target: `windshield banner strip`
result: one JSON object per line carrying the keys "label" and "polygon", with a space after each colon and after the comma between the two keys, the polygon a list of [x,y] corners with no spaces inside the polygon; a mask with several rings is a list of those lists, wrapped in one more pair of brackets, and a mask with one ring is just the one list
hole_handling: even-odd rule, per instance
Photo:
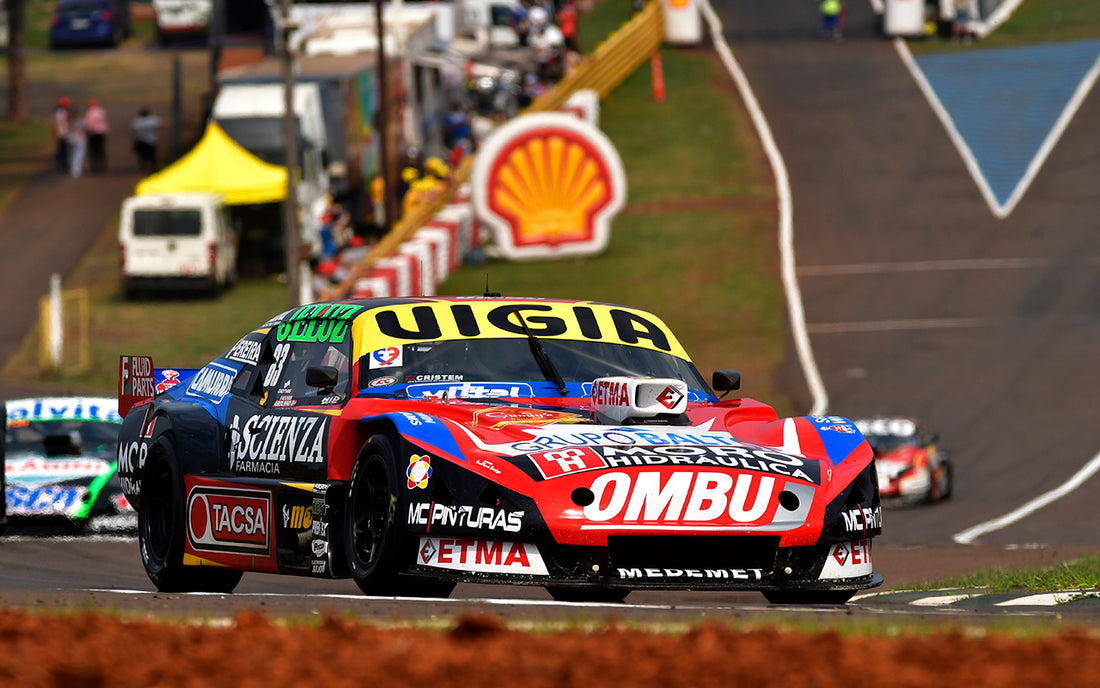
{"label": "windshield banner strip", "polygon": [[[691,360],[669,329],[653,315],[629,308],[604,304],[545,301],[478,301],[468,302],[429,302],[393,305],[377,308],[357,319],[355,341],[361,348],[365,342],[370,350],[416,342],[488,338],[526,338],[523,321],[536,338],[599,341],[639,347],[667,353],[685,360]],[[365,348],[355,353],[357,358],[369,351]],[[522,311],[522,323],[516,312]]]}

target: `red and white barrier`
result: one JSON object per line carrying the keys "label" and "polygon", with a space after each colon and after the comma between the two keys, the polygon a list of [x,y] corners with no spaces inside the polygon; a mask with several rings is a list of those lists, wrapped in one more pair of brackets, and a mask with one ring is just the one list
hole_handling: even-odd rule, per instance
{"label": "red and white barrier", "polygon": [[394,289],[394,285],[392,280],[382,276],[369,276],[357,280],[352,289],[351,298],[382,298],[395,296]]}
{"label": "red and white barrier", "polygon": [[482,229],[476,221],[470,201],[469,190],[468,185],[458,192],[454,202],[444,207],[409,239],[399,247],[396,254],[376,261],[367,275],[357,280],[349,294],[349,298],[430,296],[435,294],[437,285],[462,263],[468,253],[489,239],[488,228]]}
{"label": "red and white barrier", "polygon": [[413,239],[402,244],[398,249],[399,254],[413,257],[419,264],[420,280],[417,293],[412,296],[431,296],[435,294],[435,288],[437,283],[435,266],[436,262],[435,256],[436,248],[429,242]]}

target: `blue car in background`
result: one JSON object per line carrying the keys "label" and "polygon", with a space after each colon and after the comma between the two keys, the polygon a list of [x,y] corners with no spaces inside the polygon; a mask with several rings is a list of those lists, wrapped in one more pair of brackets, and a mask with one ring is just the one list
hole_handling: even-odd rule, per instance
{"label": "blue car in background", "polygon": [[131,33],[132,26],[129,0],[59,0],[50,21],[49,44],[51,48],[67,46],[101,45],[116,46]]}
{"label": "blue car in background", "polygon": [[122,493],[117,471],[117,442],[122,420],[114,398],[72,396],[8,400],[0,405],[6,411],[5,438],[3,449],[5,519],[12,528],[25,532],[103,533],[137,529],[137,516]]}

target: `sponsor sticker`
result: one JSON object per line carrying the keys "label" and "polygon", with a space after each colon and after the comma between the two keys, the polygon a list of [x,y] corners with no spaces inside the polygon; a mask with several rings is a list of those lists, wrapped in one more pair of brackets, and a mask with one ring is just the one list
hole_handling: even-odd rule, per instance
{"label": "sponsor sticker", "polygon": [[624,344],[665,352],[686,360],[688,356],[667,328],[652,315],[641,311],[605,304],[586,304],[551,301],[536,302],[478,301],[471,300],[467,303],[420,303],[388,306],[372,310],[371,314],[383,343],[390,345],[429,341],[475,338],[527,337],[516,311],[522,312],[522,320],[536,337],[606,342]]}
{"label": "sponsor sticker", "polygon": [[482,573],[520,574],[543,576],[549,575],[542,557],[536,545],[520,542],[509,542],[489,540],[421,537],[416,562],[422,566]]}
{"label": "sponsor sticker", "polygon": [[110,463],[100,459],[78,457],[58,459],[48,459],[36,456],[10,459],[5,462],[5,473],[8,483],[27,486],[98,476],[110,472]]}
{"label": "sponsor sticker", "polygon": [[416,488],[423,489],[427,487],[433,471],[428,455],[421,456],[417,455],[412,455],[406,470],[407,484],[408,489],[412,489]]}
{"label": "sponsor sticker", "polygon": [[229,488],[206,486],[197,486],[192,489],[188,497],[187,510],[187,529],[189,545],[196,551],[247,554],[268,554],[271,516],[271,495],[269,491],[238,488]]}
{"label": "sponsor sticker", "polygon": [[873,571],[871,556],[871,541],[867,538],[846,543],[842,543],[833,545],[822,569],[819,579],[838,579],[864,577],[870,575]]}
{"label": "sponsor sticker", "polygon": [[610,379],[606,380],[598,380],[593,383],[591,393],[591,401],[593,405],[610,406],[630,406],[631,402],[629,394],[630,389],[625,381]]}
{"label": "sponsor sticker", "polygon": [[298,320],[277,324],[276,335],[279,342],[296,342],[337,343],[345,341],[349,331],[349,324],[344,321],[325,319],[317,320]]}
{"label": "sponsor sticker", "polygon": [[762,569],[702,569],[680,568],[617,568],[618,578],[625,580],[644,579],[693,579],[758,581],[764,579],[766,572]]}
{"label": "sponsor sticker", "polygon": [[553,423],[577,423],[584,420],[574,414],[548,410],[529,408],[503,407],[478,410],[474,414],[474,423],[480,427],[499,428],[509,424],[543,425]]}
{"label": "sponsor sticker", "polygon": [[228,455],[231,470],[241,473],[280,475],[287,468],[293,466],[310,467],[324,462],[327,437],[327,418],[322,415],[265,415],[244,416],[234,415],[229,425],[231,440]]}
{"label": "sponsor sticker", "polygon": [[663,391],[656,395],[656,401],[666,408],[672,410],[678,405],[685,395],[678,390],[670,386],[665,388]]}
{"label": "sponsor sticker", "polygon": [[439,526],[444,527],[495,530],[510,532],[519,532],[525,511],[510,511],[488,507],[461,506],[422,502],[409,504],[408,525]]}
{"label": "sponsor sticker", "polygon": [[180,374],[177,370],[171,369],[165,369],[159,372],[159,378],[155,387],[157,395],[180,384]]}
{"label": "sponsor sticker", "polygon": [[304,506],[298,505],[292,506],[284,504],[282,509],[283,527],[295,530],[312,530],[313,522],[313,511],[311,506]]}
{"label": "sponsor sticker", "polygon": [[407,375],[404,382],[413,383],[446,382],[462,382],[465,378],[464,374],[420,374],[416,375]]}
{"label": "sponsor sticker", "polygon": [[850,533],[864,533],[868,530],[882,527],[882,522],[881,507],[876,507],[873,509],[865,507],[861,508],[857,507],[842,512],[842,516],[844,521],[846,530]]}
{"label": "sponsor sticker", "polygon": [[11,515],[35,515],[39,516],[54,515],[72,515],[84,506],[83,499],[87,492],[85,487],[46,486],[34,488],[12,485],[6,487],[7,513]]}
{"label": "sponsor sticker", "polygon": [[386,386],[398,384],[398,379],[395,377],[387,376],[376,378],[371,380],[368,384],[369,387],[373,387]]}
{"label": "sponsor sticker", "polygon": [[190,379],[186,395],[205,399],[214,403],[220,403],[230,391],[235,377],[238,371],[233,368],[216,363],[210,363],[199,371]]}
{"label": "sponsor sticker", "polygon": [[399,367],[403,365],[403,346],[391,346],[371,352],[369,369],[379,369],[395,367]]}
{"label": "sponsor sticker", "polygon": [[607,467],[604,459],[591,448],[585,447],[571,447],[558,450],[534,453],[529,456],[545,480],[579,472]]}
{"label": "sponsor sticker", "polygon": [[61,397],[14,400],[6,402],[8,424],[25,423],[34,421],[67,419],[121,423],[123,419],[116,410],[116,400],[108,398],[86,397]]}
{"label": "sponsor sticker", "polygon": [[237,342],[225,355],[226,359],[240,363],[254,365],[258,363],[260,358],[262,347],[262,341],[258,339],[254,339],[246,337]]}
{"label": "sponsor sticker", "polygon": [[634,473],[611,471],[600,474],[590,483],[594,501],[583,509],[584,517],[593,523],[581,529],[613,527],[622,530],[645,529],[657,526],[734,528],[751,524],[767,524],[774,518],[778,506],[777,495],[784,486],[774,477],[746,473],[734,475],[724,472],[700,471],[679,471],[667,472],[645,471]]}
{"label": "sponsor sticker", "polygon": [[409,385],[406,389],[410,399],[423,398],[434,398],[438,399],[447,398],[478,399],[524,397],[533,397],[534,393],[531,385],[524,383],[500,382],[465,382],[461,384],[451,385],[429,384],[417,384]]}
{"label": "sponsor sticker", "polygon": [[152,358],[148,356],[132,356],[120,355],[118,396],[120,412],[125,413],[136,403],[140,400],[154,396],[155,385]]}

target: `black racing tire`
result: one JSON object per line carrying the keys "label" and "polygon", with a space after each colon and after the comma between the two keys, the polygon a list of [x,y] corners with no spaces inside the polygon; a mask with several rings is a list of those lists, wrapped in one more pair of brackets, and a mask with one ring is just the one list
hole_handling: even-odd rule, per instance
{"label": "black racing tire", "polygon": [[185,498],[183,480],[171,441],[163,434],[151,448],[147,462],[142,472],[140,505],[138,511],[138,534],[140,554],[147,574],[159,592],[232,592],[243,575],[243,571],[212,567],[184,567],[183,560],[185,529]]}
{"label": "black racing tire", "polygon": [[777,605],[842,605],[847,603],[856,592],[852,590],[770,590],[761,592],[769,603]]}
{"label": "black racing tire", "polygon": [[398,517],[397,471],[392,443],[387,437],[379,435],[372,438],[361,451],[350,477],[345,508],[344,545],[349,570],[358,587],[366,595],[383,596],[447,597],[454,588],[454,582],[399,577],[404,539]]}
{"label": "black racing tire", "polygon": [[954,485],[953,465],[949,460],[944,463],[945,473],[944,486],[941,495],[941,500],[947,500],[952,496]]}
{"label": "black racing tire", "polygon": [[546,590],[554,600],[564,602],[620,603],[624,602],[625,598],[630,594],[631,590],[614,588],[593,587],[546,586]]}

